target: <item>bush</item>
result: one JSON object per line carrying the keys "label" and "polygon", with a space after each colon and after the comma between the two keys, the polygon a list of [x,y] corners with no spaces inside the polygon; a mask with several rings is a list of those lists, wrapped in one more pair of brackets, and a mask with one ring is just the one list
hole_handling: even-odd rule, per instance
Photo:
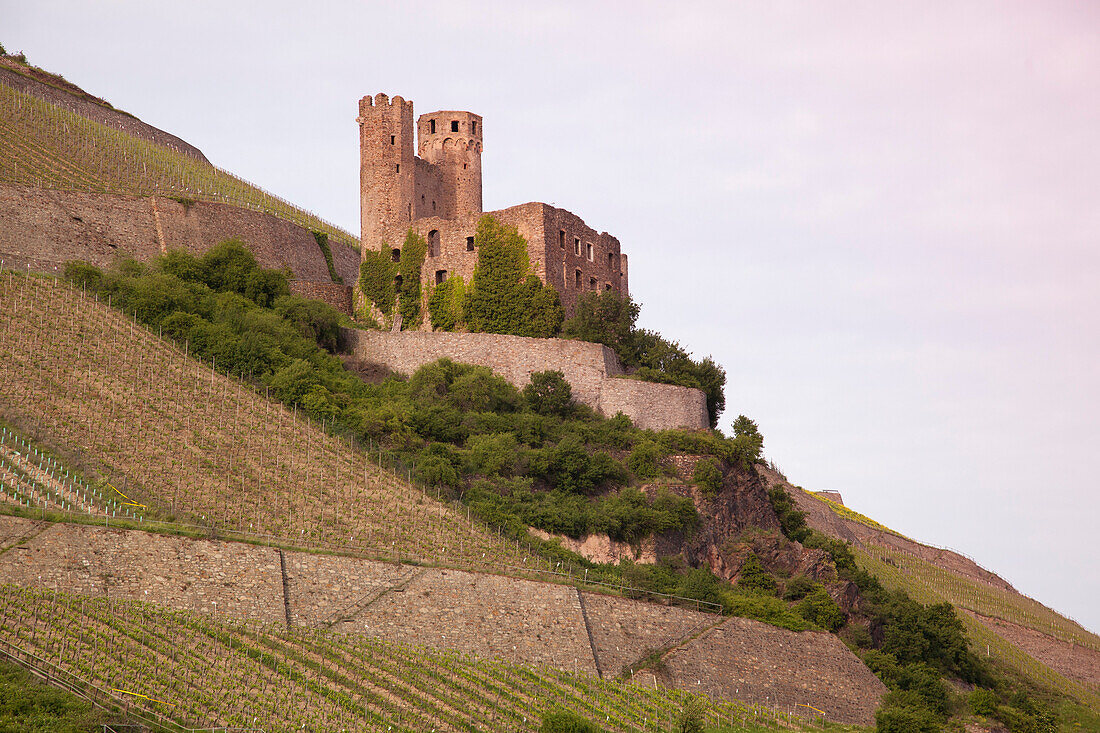
{"label": "bush", "polygon": [[398,273],[396,264],[392,260],[392,249],[384,242],[378,251],[364,249],[361,254],[359,289],[363,294],[378,310],[384,318],[390,318],[393,314],[396,298],[395,280]]}
{"label": "bush", "polygon": [[705,498],[714,499],[721,487],[722,481],[722,474],[716,459],[709,457],[701,460],[697,463],[693,471],[693,480]]}
{"label": "bush", "polygon": [[526,405],[537,414],[566,416],[569,412],[572,404],[572,397],[571,386],[565,378],[563,372],[556,370],[536,372],[531,375],[529,384],[525,386],[522,392]]}
{"label": "bush", "polygon": [[845,616],[835,601],[829,596],[824,587],[819,585],[800,602],[796,605],[798,613],[811,622],[827,631],[834,632],[845,624]]}
{"label": "bush", "polygon": [[658,444],[650,440],[646,440],[637,444],[627,459],[627,464],[630,469],[638,478],[649,479],[657,477],[660,471],[660,461],[664,457],[663,452]]}
{"label": "bush", "polygon": [[798,601],[802,599],[817,587],[816,583],[805,575],[800,574],[794,576],[786,583],[783,595],[783,599],[789,601]]}
{"label": "bush", "polygon": [[896,705],[890,705],[884,700],[883,705],[875,712],[876,728],[876,733],[938,733],[942,730],[939,721],[931,711],[921,707],[907,707]]}
{"label": "bush", "polygon": [[602,729],[572,711],[560,709],[552,709],[543,715],[540,733],[601,733]]}
{"label": "bush", "polygon": [[765,571],[758,557],[751,552],[740,570],[737,587],[743,590],[764,595],[775,596],[778,591],[778,585],[775,579]]}
{"label": "bush", "polygon": [[753,465],[761,460],[763,444],[763,438],[759,431],[756,423],[742,414],[736,420],[733,425],[734,436],[731,446],[731,458],[738,463],[747,471]]}

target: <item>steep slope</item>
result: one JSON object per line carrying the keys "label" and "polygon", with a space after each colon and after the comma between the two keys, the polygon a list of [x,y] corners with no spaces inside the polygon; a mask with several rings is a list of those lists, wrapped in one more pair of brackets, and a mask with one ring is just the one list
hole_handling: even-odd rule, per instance
{"label": "steep slope", "polygon": [[[141,511],[144,520],[160,518],[245,538],[264,539],[402,558],[438,559],[453,563],[522,567],[534,558],[377,465],[378,461],[244,386],[187,357],[186,353],[100,303],[54,280],[7,274],[0,281],[0,415],[50,439],[52,445],[107,478],[112,489],[98,489],[118,503],[127,498],[126,513]],[[71,496],[56,497],[46,508],[64,509]]]}
{"label": "steep slope", "polygon": [[975,650],[1040,685],[1067,694],[1095,710],[1100,710],[1100,637],[1031,598],[1019,593],[1005,580],[958,553],[918,543],[842,505],[791,485],[780,475],[762,467],[761,472],[767,484],[783,486],[806,515],[809,526],[823,533],[850,542],[861,566],[875,574],[886,587],[902,589],[922,603],[948,602],[959,609]]}
{"label": "steep slope", "polygon": [[43,188],[148,196],[152,195],[171,196],[186,200],[219,202],[268,213],[306,228],[326,233],[332,240],[357,248],[358,242],[355,236],[201,159],[110,126],[7,85],[0,80],[0,182]]}
{"label": "steep slope", "polygon": [[612,731],[661,730],[691,704],[710,725],[754,720],[775,728],[782,717],[765,705],[748,707],[663,688],[644,687],[546,668],[472,658],[370,639],[318,631],[290,632],[255,623],[220,623],[200,614],[168,611],[148,604],[0,585],[0,651],[97,701],[129,706],[131,715],[175,731],[179,727],[237,726],[270,730],[538,731],[542,714],[552,708],[567,709]]}

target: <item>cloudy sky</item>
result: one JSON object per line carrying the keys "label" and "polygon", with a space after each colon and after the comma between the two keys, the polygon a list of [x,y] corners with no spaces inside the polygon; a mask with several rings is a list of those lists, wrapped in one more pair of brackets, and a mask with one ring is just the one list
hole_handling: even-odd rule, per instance
{"label": "cloudy sky", "polygon": [[0,43],[200,147],[211,160],[349,229],[358,229],[357,99],[381,91],[413,99],[417,112],[465,108],[485,116],[485,203],[487,210],[538,199],[564,207],[619,237],[630,258],[631,293],[643,304],[642,324],[679,341],[699,356],[711,355],[728,370],[726,427],[741,412],[760,423],[769,455],[797,485],[840,490],[849,505],[912,537],[963,551],[1040,600],[1100,632],[1100,573],[1096,549],[1100,514],[1100,4],[1078,0],[967,2],[463,2],[370,3],[74,2],[0,0]]}

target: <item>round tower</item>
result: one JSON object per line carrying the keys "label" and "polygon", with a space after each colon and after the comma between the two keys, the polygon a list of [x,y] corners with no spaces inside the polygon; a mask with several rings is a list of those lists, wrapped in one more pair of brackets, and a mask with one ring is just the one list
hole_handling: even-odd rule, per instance
{"label": "round tower", "polygon": [[443,217],[448,218],[458,218],[466,214],[482,212],[482,185],[481,160],[483,133],[481,116],[465,111],[439,111],[420,116],[417,123],[418,155],[425,161],[440,168],[443,187]]}
{"label": "round tower", "polygon": [[[374,98],[367,96],[360,100],[358,122],[360,126],[361,158],[361,250],[378,250],[384,240],[391,239],[398,228],[407,226],[412,219],[414,191],[413,104],[399,96],[390,99],[380,92]],[[400,242],[390,241],[390,245],[400,245]]]}

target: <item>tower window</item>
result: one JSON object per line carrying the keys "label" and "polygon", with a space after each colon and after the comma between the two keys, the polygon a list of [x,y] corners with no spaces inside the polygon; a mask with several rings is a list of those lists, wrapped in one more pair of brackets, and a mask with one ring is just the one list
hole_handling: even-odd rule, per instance
{"label": "tower window", "polygon": [[472,236],[468,236],[466,239],[466,251],[471,252],[475,250],[475,238]]}
{"label": "tower window", "polygon": [[560,249],[564,250],[565,246],[566,232],[563,230],[559,230],[559,245]]}
{"label": "tower window", "polygon": [[391,258],[392,262],[396,263],[400,262],[401,249],[396,248],[391,249]]}
{"label": "tower window", "polygon": [[400,164],[396,164],[396,172],[399,173],[400,173]]}
{"label": "tower window", "polygon": [[586,256],[589,261],[594,261],[594,252],[593,245],[589,243],[590,244],[586,244]]}
{"label": "tower window", "polygon": [[402,276],[399,274],[395,276],[394,284],[397,290],[400,290],[402,286]]}
{"label": "tower window", "polygon": [[437,285],[443,283],[447,278],[447,270],[437,270],[435,274],[435,282]]}
{"label": "tower window", "polygon": [[614,254],[609,252],[608,255],[608,267],[609,269],[613,269],[614,258]]}
{"label": "tower window", "polygon": [[576,289],[581,289],[582,285],[582,274],[579,269],[575,271],[575,285]]}
{"label": "tower window", "polygon": [[590,278],[590,289],[594,291],[598,290],[598,286],[597,279],[595,278]]}
{"label": "tower window", "polygon": [[458,121],[451,121],[451,132],[458,132],[459,130],[459,125]]}
{"label": "tower window", "polygon": [[471,121],[471,133],[475,135],[476,135],[477,131],[477,122],[478,121],[475,120]]}
{"label": "tower window", "polygon": [[433,200],[432,203],[432,208],[433,212],[436,211],[436,201]]}
{"label": "tower window", "polygon": [[431,230],[428,235],[429,256],[434,257],[438,257],[440,253],[440,235],[438,230]]}
{"label": "tower window", "polygon": [[580,239],[574,236],[574,254],[580,257],[581,251],[581,246]]}
{"label": "tower window", "polygon": [[436,132],[436,121],[433,119],[429,121],[429,130],[432,135]]}
{"label": "tower window", "polygon": [[391,145],[394,145],[395,143],[395,136],[393,135],[390,136],[390,141]]}

